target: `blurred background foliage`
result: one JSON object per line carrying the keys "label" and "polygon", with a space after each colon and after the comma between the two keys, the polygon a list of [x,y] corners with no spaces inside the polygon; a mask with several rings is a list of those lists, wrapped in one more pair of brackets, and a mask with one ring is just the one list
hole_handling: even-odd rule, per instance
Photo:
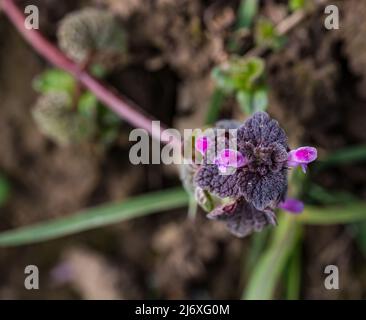
{"label": "blurred background foliage", "polygon": [[[32,297],[22,289],[23,264],[38,263],[45,271],[46,288],[38,293],[39,297],[114,298],[231,298],[255,299],[364,298],[366,294],[366,275],[363,268],[366,256],[366,168],[364,76],[366,72],[359,56],[366,54],[363,40],[353,39],[357,15],[366,12],[366,6],[354,1],[336,1],[345,18],[342,30],[328,32],[323,27],[323,7],[316,1],[267,1],[249,0],[202,3],[198,1],[154,1],[149,8],[142,0],[120,2],[102,0],[68,3],[35,1],[42,7],[42,32],[54,40],[58,22],[69,12],[88,5],[101,5],[117,15],[129,34],[129,62],[109,74],[99,65],[90,66],[91,71],[161,120],[180,129],[204,127],[226,117],[242,120],[257,110],[265,110],[279,120],[288,133],[291,145],[310,144],[319,148],[319,160],[310,166],[310,174],[304,176],[298,168],[291,175],[290,194],[306,202],[305,211],[297,216],[278,211],[279,225],[244,239],[235,239],[213,222],[202,219],[203,213],[199,211],[194,220],[187,218],[189,197],[179,185],[176,170],[154,165],[135,167],[128,163],[129,127],[98,102],[93,94],[80,88],[71,76],[46,64],[26,47],[4,17],[0,16],[0,35],[9,34],[9,42],[0,42],[0,75],[9,75],[22,59],[30,59],[34,66],[17,71],[18,83],[6,77],[0,77],[0,93],[4,133],[1,138],[0,187],[0,263],[2,267],[0,279],[0,297]],[[56,91],[68,94],[71,100],[77,95],[76,113],[97,119],[99,133],[84,145],[61,147],[39,133],[28,111],[36,99],[35,91],[41,95]],[[338,292],[328,292],[323,287],[324,267],[328,264],[339,264],[343,288]],[[290,24],[294,15],[302,17],[290,30],[282,27]],[[17,150],[14,145],[20,138],[24,140]],[[85,285],[92,280],[96,282],[96,288]],[[5,121],[16,124],[10,128]]]}

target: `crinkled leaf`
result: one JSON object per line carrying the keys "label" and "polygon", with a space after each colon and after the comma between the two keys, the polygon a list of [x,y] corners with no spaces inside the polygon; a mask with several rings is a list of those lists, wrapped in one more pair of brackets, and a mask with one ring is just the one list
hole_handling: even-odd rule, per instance
{"label": "crinkled leaf", "polygon": [[270,210],[266,211],[260,211],[255,208],[249,203],[243,199],[239,199],[226,204],[221,205],[217,207],[211,212],[206,216],[211,219],[225,221],[228,228],[230,232],[238,237],[244,237],[254,232],[259,232],[263,230],[263,228],[269,225],[276,225],[276,218],[274,212]]}

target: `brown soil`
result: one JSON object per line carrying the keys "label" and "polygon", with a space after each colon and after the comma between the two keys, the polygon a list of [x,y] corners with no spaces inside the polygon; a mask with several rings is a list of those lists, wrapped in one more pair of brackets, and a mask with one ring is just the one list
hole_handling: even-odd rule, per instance
{"label": "brown soil", "polygon": [[[0,298],[239,298],[244,284],[242,259],[251,239],[240,240],[232,237],[219,224],[206,220],[201,212],[194,223],[186,218],[186,209],[172,211],[45,243],[13,249],[0,249]],[[0,12],[0,171],[6,174],[12,186],[11,197],[6,206],[0,209],[0,230],[73,213],[85,207],[105,202],[122,200],[129,196],[180,184],[176,172],[156,165],[132,166],[128,160],[130,126],[123,123],[118,141],[105,154],[88,147],[58,147],[39,133],[29,112],[36,98],[31,83],[35,76],[48,67],[45,61],[35,54]],[[238,1],[155,0],[149,2],[141,0],[115,1],[111,0],[73,1],[31,1],[41,6],[41,31],[53,40],[59,19],[76,7],[92,4],[107,7],[119,14],[130,35],[132,63],[108,76],[108,82],[163,122],[181,129],[202,125],[212,89],[210,68],[227,57],[224,49],[234,20]],[[292,147],[299,144],[318,146],[321,155],[349,146],[365,143],[366,44],[354,32],[364,36],[362,29],[366,3],[356,0],[337,2],[344,17],[339,31],[326,31],[323,26],[323,14],[315,14],[290,34],[284,50],[266,55],[268,80],[271,91],[269,112],[279,120],[289,134]],[[308,227],[303,248],[303,298],[366,298],[366,274],[362,267],[365,261],[346,227]],[[331,190],[347,191],[366,199],[366,172],[364,164],[331,169],[313,177],[315,182]],[[322,267],[336,262],[345,274],[343,292],[328,292],[322,285]],[[24,266],[35,263],[41,269],[41,290],[30,292],[24,289]],[[62,266],[69,268],[74,277],[63,283],[55,273]],[[238,114],[238,107],[230,101],[227,114]],[[84,265],[91,265],[87,273],[82,272]],[[87,284],[96,280],[98,287]],[[282,1],[273,1],[273,5],[281,5]]]}

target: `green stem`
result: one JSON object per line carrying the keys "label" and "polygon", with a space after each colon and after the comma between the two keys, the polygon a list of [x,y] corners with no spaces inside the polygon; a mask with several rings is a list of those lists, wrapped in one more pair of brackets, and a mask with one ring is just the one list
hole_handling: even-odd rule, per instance
{"label": "green stem", "polygon": [[306,206],[304,212],[295,218],[297,221],[304,224],[319,225],[342,224],[357,222],[366,220],[366,202],[355,202],[350,204],[341,206],[324,207]]}
{"label": "green stem", "polygon": [[249,278],[249,282],[243,295],[242,298],[248,300],[256,300],[258,299],[265,300],[273,298],[277,281],[279,278],[287,260],[295,245],[299,237],[299,226],[294,218],[287,214],[282,214],[279,220],[278,226],[274,231],[274,235],[270,246],[260,259],[256,267]]}
{"label": "green stem", "polygon": [[301,246],[299,242],[295,247],[288,262],[288,266],[287,271],[285,275],[286,279],[286,300],[298,300],[300,296],[301,282]]}
{"label": "green stem", "polygon": [[112,224],[133,218],[135,218],[154,213],[181,207],[187,205],[188,201],[188,197],[186,193],[182,188],[150,193],[127,200],[121,203],[109,204],[85,210],[79,213],[74,215],[11,230],[0,233],[0,246],[14,246],[28,244],[52,239]]}
{"label": "green stem", "polygon": [[208,112],[207,112],[205,124],[207,125],[211,125],[215,123],[219,117],[221,107],[225,99],[225,93],[220,89],[216,88],[212,95],[208,109]]}

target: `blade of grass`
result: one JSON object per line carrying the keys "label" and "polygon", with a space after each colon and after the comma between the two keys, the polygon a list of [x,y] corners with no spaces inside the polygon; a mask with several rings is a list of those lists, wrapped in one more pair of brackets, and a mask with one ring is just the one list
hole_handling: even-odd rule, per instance
{"label": "blade of grass", "polygon": [[267,249],[259,260],[256,267],[249,278],[249,282],[243,294],[242,298],[248,300],[265,300],[273,298],[276,285],[281,274],[285,266],[287,260],[291,252],[299,237],[298,226],[294,217],[287,214],[282,214],[279,220],[278,227],[274,231],[274,235],[269,248]]}
{"label": "blade of grass", "polygon": [[245,28],[250,28],[252,24],[254,18],[258,11],[258,0],[242,0],[240,3],[237,16],[236,29]]}
{"label": "blade of grass", "polygon": [[108,225],[129,219],[184,206],[188,204],[188,196],[183,189],[179,188],[170,190],[150,193],[132,198],[119,203],[109,204],[85,210],[79,213],[74,215],[15,229],[0,233],[0,246],[14,246],[28,244],[52,239]]}
{"label": "blade of grass", "polygon": [[220,110],[225,98],[225,96],[224,92],[220,89],[216,88],[212,95],[206,116],[205,124],[208,125],[214,124],[217,120],[220,114]]}
{"label": "blade of grass", "polygon": [[353,163],[357,162],[366,161],[366,145],[360,145],[354,147],[346,148],[338,151],[330,155],[323,160],[318,162],[318,164],[315,163],[314,170],[321,170],[335,165]]}
{"label": "blade of grass", "polygon": [[270,231],[270,229],[266,229],[261,232],[257,233],[255,233],[252,237],[251,242],[250,249],[246,257],[245,266],[245,274],[248,275],[253,269],[265,248],[269,237]]}
{"label": "blade of grass", "polygon": [[6,178],[0,174],[0,207],[4,205],[8,198],[10,193],[10,187],[8,182]]}
{"label": "blade of grass", "polygon": [[311,183],[309,186],[309,190],[307,192],[307,196],[312,200],[324,205],[334,205],[341,204],[339,205],[350,203],[357,201],[357,197],[354,195],[348,192],[342,191],[330,191],[324,188],[319,185]]}
{"label": "blade of grass", "polygon": [[288,262],[288,266],[285,271],[286,283],[286,300],[298,300],[300,296],[301,280],[301,246],[299,242],[294,249],[292,253]]}
{"label": "blade of grass", "polygon": [[366,202],[355,202],[350,204],[342,206],[322,207],[306,206],[304,212],[295,218],[297,221],[305,224],[318,225],[343,224],[357,222],[366,220]]}
{"label": "blade of grass", "polygon": [[352,234],[358,245],[364,256],[366,257],[366,221],[364,221],[360,223],[355,223],[349,226],[350,233]]}

